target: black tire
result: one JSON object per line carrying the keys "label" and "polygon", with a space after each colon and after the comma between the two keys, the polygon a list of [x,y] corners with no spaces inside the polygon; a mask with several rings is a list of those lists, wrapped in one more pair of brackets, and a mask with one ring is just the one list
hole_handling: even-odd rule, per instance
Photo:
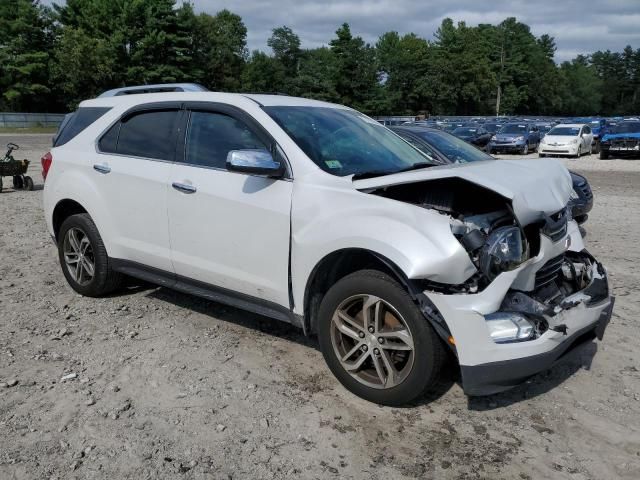
{"label": "black tire", "polygon": [[582,154],[581,149],[581,145],[580,145],[577,150],[577,152],[574,158],[578,159],[580,158]]}
{"label": "black tire", "polygon": [[543,153],[539,153],[538,156],[540,158],[545,158],[546,156],[547,155]]}
{"label": "black tire", "polygon": [[604,150],[600,150],[599,157],[601,160],[605,160],[609,158],[609,152]]}
{"label": "black tire", "polygon": [[[404,405],[418,398],[437,383],[446,355],[443,343],[407,292],[396,281],[386,274],[376,270],[361,270],[344,277],[331,287],[322,300],[318,314],[318,334],[321,350],[327,364],[332,372],[345,388],[361,398],[379,404],[391,406],[399,406]],[[339,306],[348,298],[362,294],[378,296],[393,307],[402,317],[411,334],[413,341],[413,364],[404,379],[394,387],[386,388],[376,388],[365,385],[349,373],[342,365],[334,349],[331,334],[333,316]]]}
{"label": "black tire", "polygon": [[23,188],[29,191],[33,191],[34,187],[34,183],[31,177],[30,176],[26,176],[25,175],[24,180]]}
{"label": "black tire", "polygon": [[529,144],[527,143],[525,143],[521,152],[522,155],[527,155],[529,152]]}
{"label": "black tire", "polygon": [[591,153],[594,154],[598,154],[600,151],[600,145],[598,141],[594,141],[596,142],[592,145]]}
{"label": "black tire", "polygon": [[24,184],[22,177],[23,176],[17,175],[15,176],[13,176],[13,188],[17,190],[23,188]]}
{"label": "black tire", "polygon": [[[58,251],[60,264],[67,282],[76,292],[89,297],[100,297],[112,292],[120,287],[123,279],[123,275],[112,270],[106,249],[96,226],[88,213],[70,215],[62,224],[58,236]],[[94,276],[87,284],[80,284],[73,277],[66,264],[63,246],[65,237],[72,228],[79,230],[89,239],[94,265]]]}

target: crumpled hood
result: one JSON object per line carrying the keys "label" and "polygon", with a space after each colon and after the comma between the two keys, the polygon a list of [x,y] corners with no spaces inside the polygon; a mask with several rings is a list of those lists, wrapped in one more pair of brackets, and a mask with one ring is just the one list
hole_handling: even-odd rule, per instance
{"label": "crumpled hood", "polygon": [[625,138],[640,139],[640,132],[636,132],[632,133],[621,133],[615,134],[611,133],[611,134],[608,133],[603,136],[601,140],[602,141]]}
{"label": "crumpled hood", "polygon": [[[542,212],[552,214],[564,208],[569,201],[573,187],[571,177],[568,171],[557,159],[537,159],[535,160],[492,160],[461,164],[447,165],[353,181],[354,187],[359,190],[372,190],[383,187],[420,182],[444,178],[460,178],[494,191],[502,196],[511,200],[514,212],[521,224],[526,225],[539,219]],[[478,197],[478,203],[483,200]]]}

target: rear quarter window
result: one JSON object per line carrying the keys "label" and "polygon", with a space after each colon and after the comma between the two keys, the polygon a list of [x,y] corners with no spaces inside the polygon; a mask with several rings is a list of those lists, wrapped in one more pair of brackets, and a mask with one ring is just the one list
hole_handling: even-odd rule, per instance
{"label": "rear quarter window", "polygon": [[67,123],[63,125],[61,130],[54,139],[53,147],[58,147],[67,143],[111,109],[108,107],[81,107],[73,114]]}

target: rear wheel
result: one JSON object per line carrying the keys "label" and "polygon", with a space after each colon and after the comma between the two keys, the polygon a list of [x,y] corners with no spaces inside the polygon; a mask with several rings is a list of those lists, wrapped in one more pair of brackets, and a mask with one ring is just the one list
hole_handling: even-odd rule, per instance
{"label": "rear wheel", "polygon": [[338,281],[325,295],[319,308],[319,341],[323,355],[331,371],[348,390],[367,400],[384,405],[397,406],[405,404],[417,398],[436,383],[444,360],[445,352],[442,342],[409,295],[397,282],[384,273],[373,270],[362,270],[349,275]]}
{"label": "rear wheel", "polygon": [[122,282],[122,275],[112,270],[109,261],[105,246],[94,223],[88,214],[84,213],[70,216],[63,222],[58,235],[58,247],[60,263],[64,274],[70,286],[77,292],[85,296],[96,297],[107,294],[118,288]]}

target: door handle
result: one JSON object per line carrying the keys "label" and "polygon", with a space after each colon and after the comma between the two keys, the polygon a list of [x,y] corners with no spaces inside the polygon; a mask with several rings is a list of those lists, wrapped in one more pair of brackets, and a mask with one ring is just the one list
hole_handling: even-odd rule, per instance
{"label": "door handle", "polygon": [[94,164],[93,167],[94,170],[102,174],[106,174],[110,173],[111,169],[108,165],[102,164]]}
{"label": "door handle", "polygon": [[190,194],[194,193],[198,190],[194,186],[186,184],[175,182],[173,182],[172,185],[173,188],[183,193]]}

